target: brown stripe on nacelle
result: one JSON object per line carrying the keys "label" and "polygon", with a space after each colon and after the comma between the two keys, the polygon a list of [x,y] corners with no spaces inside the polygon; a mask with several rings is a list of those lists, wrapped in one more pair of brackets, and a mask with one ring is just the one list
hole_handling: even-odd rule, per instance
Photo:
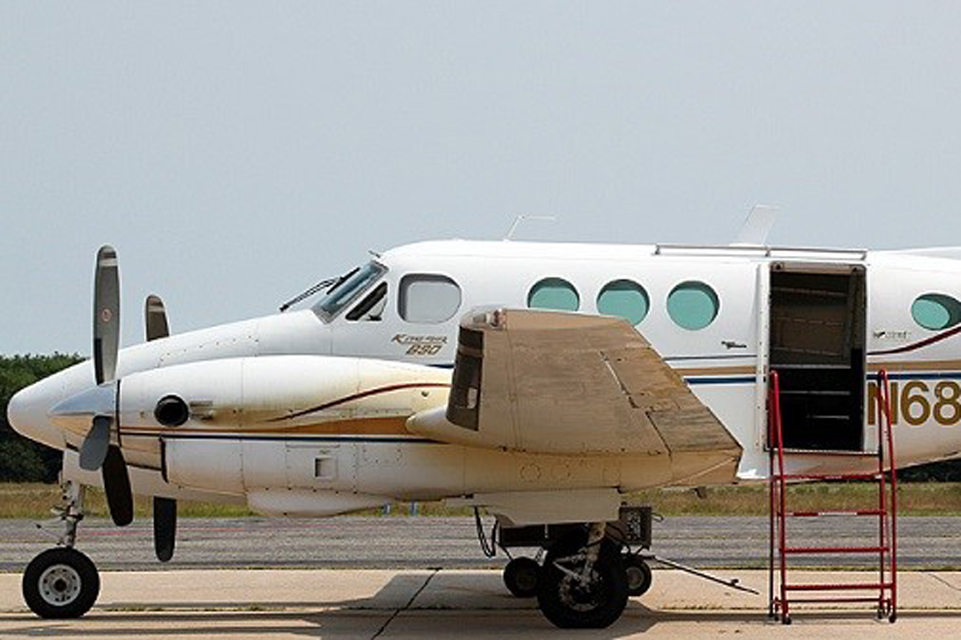
{"label": "brown stripe on nacelle", "polygon": [[407,383],[391,385],[377,388],[354,394],[313,407],[288,414],[271,419],[269,422],[275,422],[297,418],[302,416],[332,408],[352,401],[386,393],[402,390],[421,388],[448,388],[451,386],[447,383],[440,383],[422,382],[420,383]]}

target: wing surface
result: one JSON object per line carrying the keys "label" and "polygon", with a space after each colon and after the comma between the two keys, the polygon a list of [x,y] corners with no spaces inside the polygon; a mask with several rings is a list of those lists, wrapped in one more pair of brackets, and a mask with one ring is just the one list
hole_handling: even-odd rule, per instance
{"label": "wing surface", "polygon": [[414,415],[407,424],[411,431],[446,442],[543,454],[619,454],[674,455],[682,453],[724,453],[736,460],[742,451],[728,431],[636,329],[620,318],[531,310],[499,309],[469,313],[461,322],[457,357],[448,407]]}

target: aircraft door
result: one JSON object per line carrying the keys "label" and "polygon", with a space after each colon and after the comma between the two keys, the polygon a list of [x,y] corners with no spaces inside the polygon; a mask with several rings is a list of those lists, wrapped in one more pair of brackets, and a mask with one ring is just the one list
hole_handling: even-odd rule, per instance
{"label": "aircraft door", "polygon": [[780,378],[784,449],[811,451],[863,451],[865,447],[864,428],[864,394],[866,370],[866,272],[862,265],[776,263],[771,264],[768,345],[769,368],[779,373]]}

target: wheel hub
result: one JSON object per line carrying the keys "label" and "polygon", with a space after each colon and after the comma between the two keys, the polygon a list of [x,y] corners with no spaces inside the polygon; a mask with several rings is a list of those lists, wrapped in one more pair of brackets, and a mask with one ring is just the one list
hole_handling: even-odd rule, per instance
{"label": "wheel hub", "polygon": [[81,594],[81,579],[76,570],[67,565],[57,564],[49,567],[42,573],[39,582],[39,592],[41,596],[49,605],[62,606],[70,604]]}
{"label": "wheel hub", "polygon": [[631,566],[626,569],[629,589],[636,589],[641,585],[644,579],[644,575],[640,569],[636,567]]}
{"label": "wheel hub", "polygon": [[573,610],[584,612],[594,610],[603,600],[603,588],[599,574],[592,570],[590,576],[586,579],[576,579],[571,576],[564,576],[559,586],[559,594],[562,602]]}

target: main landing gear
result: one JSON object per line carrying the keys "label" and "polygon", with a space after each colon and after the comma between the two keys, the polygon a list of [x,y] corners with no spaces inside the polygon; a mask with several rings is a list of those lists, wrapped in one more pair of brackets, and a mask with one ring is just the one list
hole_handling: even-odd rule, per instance
{"label": "main landing gear", "polygon": [[97,569],[88,557],[74,548],[78,523],[83,519],[84,486],[66,480],[62,486],[63,506],[58,509],[58,518],[64,530],[58,537],[58,545],[39,554],[28,565],[22,580],[22,591],[24,599],[31,610],[42,618],[55,619],[76,618],[85,614],[95,603],[99,594],[100,582]]}
{"label": "main landing gear", "polygon": [[537,596],[539,607],[546,618],[560,628],[605,628],[617,620],[626,606],[628,598],[628,578],[619,545],[605,537],[606,522],[591,524],[586,540],[582,534],[564,536],[548,550],[538,583]]}
{"label": "main landing gear", "polygon": [[[642,595],[651,587],[653,573],[644,558],[629,551],[628,544],[640,549],[650,548],[650,508],[623,508],[620,521],[609,523],[545,525],[518,527],[499,527],[495,532],[497,545],[506,550],[511,547],[541,547],[536,558],[514,557],[504,569],[504,582],[510,592],[517,597],[536,597],[543,616],[560,628],[604,628],[617,621],[626,606],[628,597]],[[489,550],[493,549],[482,536],[482,545]]]}

